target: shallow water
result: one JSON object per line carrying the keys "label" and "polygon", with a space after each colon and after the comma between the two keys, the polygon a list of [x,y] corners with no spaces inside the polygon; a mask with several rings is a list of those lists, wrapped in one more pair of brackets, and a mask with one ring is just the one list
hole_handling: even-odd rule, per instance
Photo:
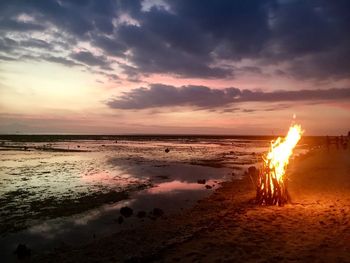
{"label": "shallow water", "polygon": [[[209,194],[223,181],[238,178],[246,168],[259,162],[261,153],[265,152],[269,145],[269,140],[225,139],[181,139],[166,140],[91,140],[77,140],[46,142],[4,142],[0,151],[0,216],[1,235],[0,242],[2,257],[10,260],[14,259],[11,253],[19,243],[25,243],[35,251],[51,248],[63,243],[71,244],[91,241],[93,237],[110,234],[129,227],[155,219],[150,211],[155,208],[161,208],[167,216],[192,205],[198,200]],[[125,219],[122,224],[117,223],[121,206],[131,206],[135,213],[145,211],[147,216],[141,220],[135,216]],[[308,145],[299,146],[298,152],[306,151]],[[200,184],[196,181],[205,179],[205,184]],[[170,149],[167,154],[164,149]]]}

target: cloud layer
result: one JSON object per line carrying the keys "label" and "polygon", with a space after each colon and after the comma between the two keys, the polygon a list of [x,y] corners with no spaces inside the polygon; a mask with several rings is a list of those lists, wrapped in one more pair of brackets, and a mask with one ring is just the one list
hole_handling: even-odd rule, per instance
{"label": "cloud layer", "polygon": [[[248,60],[261,71],[267,66],[284,65],[283,72],[291,77],[302,79],[341,79],[350,77],[350,35],[348,31],[350,27],[350,2],[346,0],[329,1],[325,0],[287,0],[218,1],[202,0],[150,1],[128,0],[88,0],[84,1],[52,0],[14,0],[0,2],[0,60],[31,58],[52,61],[65,64],[67,59],[69,65],[79,65],[84,64],[88,67],[98,67],[103,70],[112,70],[112,64],[118,61],[119,69],[129,77],[141,76],[155,73],[168,74],[181,77],[212,78],[232,77],[236,74],[233,64]],[[89,44],[90,49],[85,47],[78,51],[74,50],[81,42]],[[45,32],[45,39],[33,38],[33,33]]]}
{"label": "cloud layer", "polygon": [[187,106],[199,108],[208,109],[223,107],[236,103],[243,102],[277,102],[290,101],[288,102],[298,101],[345,100],[350,98],[350,89],[303,90],[293,91],[284,91],[266,92],[260,91],[242,90],[235,88],[215,89],[203,86],[187,86],[177,87],[159,84],[153,84],[146,88],[143,87],[134,89],[128,92],[124,92],[120,97],[111,100],[107,102],[108,106],[115,109],[144,109],[162,107]]}

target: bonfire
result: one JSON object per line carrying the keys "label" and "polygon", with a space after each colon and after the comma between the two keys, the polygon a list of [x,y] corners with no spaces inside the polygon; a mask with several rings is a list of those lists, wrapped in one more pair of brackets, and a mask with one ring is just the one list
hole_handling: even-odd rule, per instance
{"label": "bonfire", "polygon": [[263,158],[263,165],[259,172],[257,185],[256,202],[262,205],[277,205],[282,206],[291,200],[290,199],[287,189],[286,171],[289,161],[294,149],[301,137],[302,133],[301,126],[294,123],[290,128],[286,137],[284,138],[278,138],[274,141],[271,142],[270,150]]}

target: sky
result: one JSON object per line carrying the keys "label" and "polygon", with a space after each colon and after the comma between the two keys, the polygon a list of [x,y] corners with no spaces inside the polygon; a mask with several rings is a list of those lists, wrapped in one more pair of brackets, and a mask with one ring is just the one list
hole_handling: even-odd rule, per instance
{"label": "sky", "polygon": [[265,135],[284,134],[295,117],[308,135],[335,135],[346,134],[350,129],[350,1],[344,0],[244,0],[21,0],[2,0],[0,4],[0,133],[111,134],[194,134]]}

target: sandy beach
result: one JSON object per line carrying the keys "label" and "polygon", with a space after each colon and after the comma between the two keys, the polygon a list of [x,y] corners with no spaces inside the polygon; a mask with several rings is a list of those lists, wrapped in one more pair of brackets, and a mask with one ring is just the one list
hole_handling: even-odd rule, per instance
{"label": "sandy beach", "polygon": [[91,262],[248,262],[350,262],[350,155],[348,151],[338,150],[327,151],[322,149],[313,151],[292,161],[289,168],[289,189],[293,203],[280,207],[271,206],[267,207],[256,206],[253,202],[255,189],[248,175],[241,180],[225,183],[209,197],[199,201],[195,207],[171,218],[164,217],[136,228],[108,237],[99,239],[83,247],[60,247],[55,252],[34,258],[35,261],[72,262],[82,261]]}

